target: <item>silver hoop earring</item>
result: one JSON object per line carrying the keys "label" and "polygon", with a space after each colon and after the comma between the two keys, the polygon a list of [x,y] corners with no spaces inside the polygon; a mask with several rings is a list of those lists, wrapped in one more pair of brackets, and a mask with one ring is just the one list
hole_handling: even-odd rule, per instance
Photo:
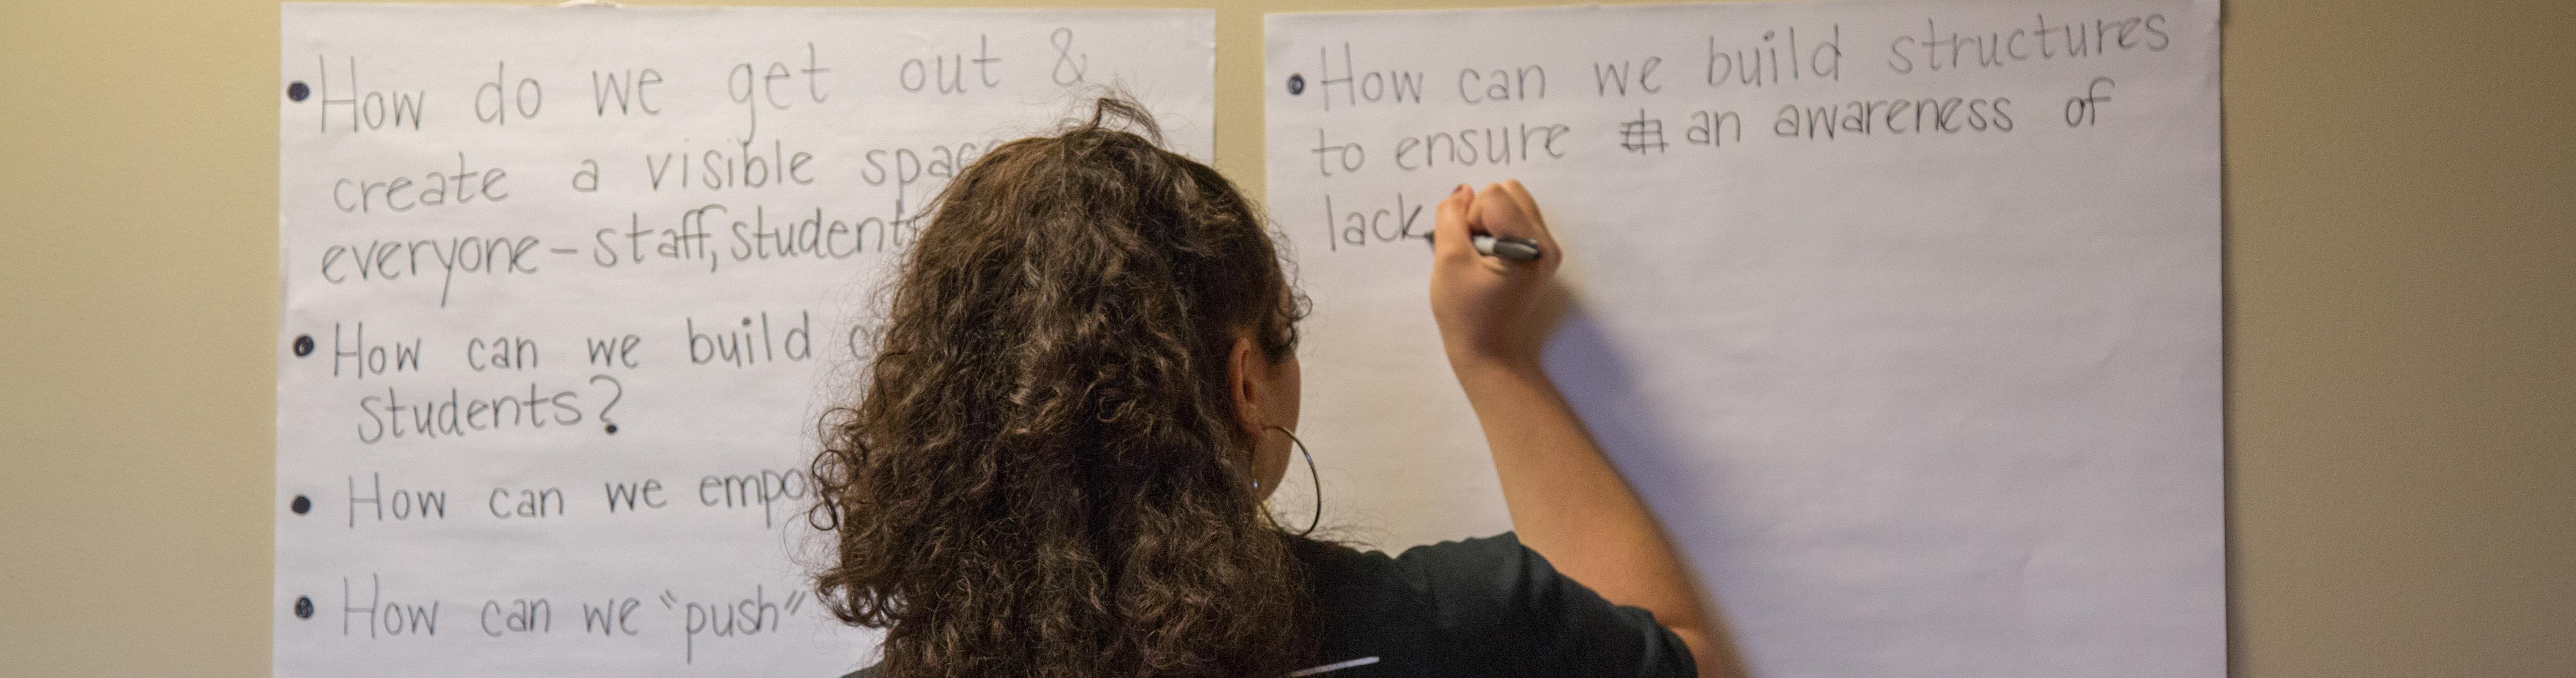
{"label": "silver hoop earring", "polygon": [[1272,425],[1266,428],[1278,430],[1288,437],[1309,466],[1309,474],[1314,483],[1314,502],[1313,515],[1309,526],[1295,535],[1300,538],[1306,537],[1320,524],[1321,512],[1320,477],[1317,473],[1314,460],[1300,439],[1284,427]]}

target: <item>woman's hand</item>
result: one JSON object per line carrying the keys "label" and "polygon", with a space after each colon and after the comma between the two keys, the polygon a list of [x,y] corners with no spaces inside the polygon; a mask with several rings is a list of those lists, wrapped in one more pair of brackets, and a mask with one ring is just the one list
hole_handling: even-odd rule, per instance
{"label": "woman's hand", "polygon": [[[1476,192],[1463,184],[1439,205],[1434,241],[1435,257],[1429,288],[1432,307],[1452,368],[1461,371],[1483,367],[1536,368],[1546,330],[1540,309],[1541,294],[1561,261],[1562,252],[1550,234],[1533,199],[1518,181],[1507,181]],[[1514,236],[1536,242],[1541,255],[1536,261],[1518,262],[1478,254],[1471,242],[1475,235]]]}

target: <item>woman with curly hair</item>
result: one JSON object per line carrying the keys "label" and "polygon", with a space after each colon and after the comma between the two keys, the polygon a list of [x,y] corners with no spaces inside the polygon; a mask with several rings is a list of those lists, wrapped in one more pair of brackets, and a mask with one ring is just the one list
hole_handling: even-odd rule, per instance
{"label": "woman with curly hair", "polygon": [[[827,420],[814,521],[830,530],[836,560],[817,575],[817,587],[840,620],[885,631],[881,663],[851,675],[891,678],[1093,678],[1451,676],[1691,676],[1714,667],[1709,619],[1665,535],[1599,451],[1538,364],[1544,330],[1536,302],[1561,257],[1528,193],[1515,182],[1456,191],[1440,204],[1430,297],[1449,359],[1488,439],[1516,533],[1413,548],[1396,557],[1308,539],[1272,523],[1263,503],[1285,473],[1300,407],[1295,327],[1304,307],[1254,206],[1214,169],[1159,147],[1149,116],[1131,102],[1104,98],[1089,123],[995,147],[947,185],[896,279],[857,402]],[[1526,237],[1541,255],[1525,262],[1478,254],[1471,235]]]}

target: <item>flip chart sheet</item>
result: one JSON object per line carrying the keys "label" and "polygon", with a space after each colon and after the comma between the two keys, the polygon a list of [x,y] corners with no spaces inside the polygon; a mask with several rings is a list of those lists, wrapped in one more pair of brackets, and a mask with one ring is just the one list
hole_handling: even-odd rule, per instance
{"label": "flip chart sheet", "polygon": [[844,393],[869,292],[919,228],[913,217],[951,175],[998,142],[1046,130],[1082,106],[1095,85],[1121,84],[1159,114],[1177,149],[1205,158],[1212,146],[1213,12],[1203,10],[1107,11],[565,8],[287,4],[282,13],[279,200],[284,306],[278,337],[275,670],[277,676],[832,676],[856,667],[875,643],[831,620],[807,589],[806,464],[818,416]]}
{"label": "flip chart sheet", "polygon": [[1302,355],[1308,390],[1301,433],[1321,465],[1327,529],[1390,548],[1510,529],[1480,431],[1446,364],[1426,302],[1427,243],[1437,204],[1457,184],[1523,180],[1564,247],[1568,318],[1550,340],[1546,364],[1610,455],[1682,545],[1751,675],[1767,678],[2224,675],[2218,15],[2216,0],[2105,0],[2078,2],[1753,3],[1269,16],[1266,26],[1267,199],[1314,303]]}

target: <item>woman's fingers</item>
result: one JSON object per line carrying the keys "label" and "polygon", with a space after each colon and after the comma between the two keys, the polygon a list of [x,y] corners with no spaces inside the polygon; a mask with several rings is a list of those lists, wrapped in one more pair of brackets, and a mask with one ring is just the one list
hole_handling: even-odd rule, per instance
{"label": "woman's fingers", "polygon": [[1451,258],[1474,255],[1471,239],[1470,215],[1475,196],[1466,184],[1460,184],[1449,196],[1440,203],[1435,217],[1433,246],[1436,258]]}
{"label": "woman's fingers", "polygon": [[1520,238],[1536,245],[1543,260],[1554,259],[1557,246],[1540,217],[1534,202],[1516,180],[1491,185],[1479,194],[1470,210],[1471,221],[1478,229],[1499,237]]}
{"label": "woman's fingers", "polygon": [[1516,180],[1508,180],[1503,185],[1505,194],[1513,200],[1527,220],[1535,234],[1529,237],[1541,244],[1542,252],[1556,252],[1559,248],[1550,229],[1534,200],[1526,189]]}
{"label": "woman's fingers", "polygon": [[1490,184],[1478,193],[1471,209],[1471,220],[1485,232],[1497,236],[1533,237],[1517,202],[1508,196],[1505,188],[1500,184]]}
{"label": "woman's fingers", "polygon": [[1549,234],[1548,228],[1542,213],[1525,187],[1515,179],[1506,181],[1503,185],[1507,193],[1511,197],[1541,234]]}

